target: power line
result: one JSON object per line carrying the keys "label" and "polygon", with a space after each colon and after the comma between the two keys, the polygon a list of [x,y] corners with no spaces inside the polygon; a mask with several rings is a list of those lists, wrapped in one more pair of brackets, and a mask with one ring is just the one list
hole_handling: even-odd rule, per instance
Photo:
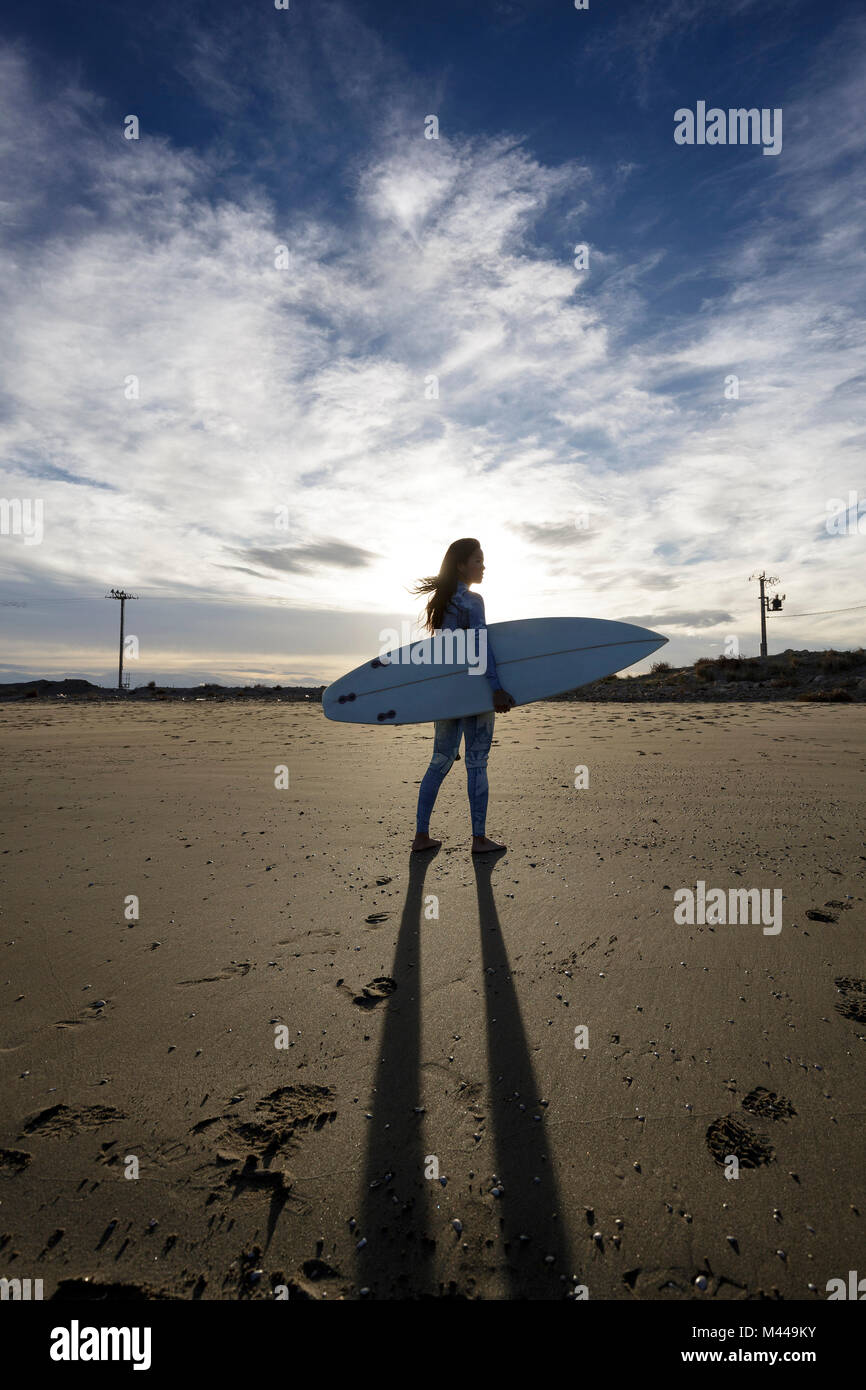
{"label": "power line", "polygon": [[[193,603],[205,603],[231,605],[246,603],[261,605],[272,603],[304,609],[329,609],[327,605],[270,595],[259,597],[229,593],[223,594],[172,594],[150,593],[143,591],[138,597],[143,600],[156,602],[171,601]],[[0,600],[0,606],[11,607],[19,607],[40,604],[63,604],[71,602],[94,602],[105,595],[66,595],[62,596],[31,595],[25,600]]]}
{"label": "power line", "polygon": [[827,614],[832,614],[841,612],[854,611],[858,609],[866,608],[866,604],[860,604],[849,607],[832,610],[815,610],[810,612],[798,614],[786,614],[789,618],[794,617],[813,616]]}
{"label": "power line", "polygon": [[[158,602],[171,601],[196,603],[229,604],[248,603],[260,605],[274,603],[306,609],[316,609],[324,606],[310,602],[305,603],[280,596],[267,595],[259,597],[230,593],[222,594],[166,594],[143,591],[139,596],[141,600]],[[32,596],[24,600],[0,600],[0,607],[24,607],[30,604],[62,604],[72,602],[94,602],[106,596],[95,595]],[[866,603],[830,610],[817,610],[796,614],[784,614],[788,618],[828,615],[858,610],[866,608]]]}

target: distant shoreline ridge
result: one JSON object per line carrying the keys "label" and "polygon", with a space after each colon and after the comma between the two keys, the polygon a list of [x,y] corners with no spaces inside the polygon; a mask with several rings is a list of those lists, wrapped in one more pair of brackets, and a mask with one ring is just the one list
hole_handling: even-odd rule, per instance
{"label": "distant shoreline ridge", "polygon": [[[661,701],[798,700],[808,702],[861,702],[866,700],[866,651],[861,648],[853,650],[797,651],[791,649],[765,657],[735,657],[700,658],[692,666],[674,667],[664,661],[655,662],[651,671],[640,675],[614,675],[548,699],[552,701],[650,702]],[[234,687],[213,682],[189,686],[160,686],[153,682],[122,691],[78,678],[42,679],[0,683],[0,703],[27,700],[65,700],[74,703],[114,701],[155,701],[220,702],[228,700],[319,703],[326,685],[307,686],[254,684]]]}

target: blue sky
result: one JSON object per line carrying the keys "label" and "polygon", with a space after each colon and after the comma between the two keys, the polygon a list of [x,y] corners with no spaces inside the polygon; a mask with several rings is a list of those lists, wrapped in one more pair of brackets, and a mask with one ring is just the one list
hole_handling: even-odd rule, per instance
{"label": "blue sky", "polygon": [[[865,507],[863,186],[866,20],[858,5],[765,0],[565,3],[291,3],[287,11],[264,3],[7,5],[0,24],[2,292],[0,496],[42,504],[41,537],[0,533],[0,680],[36,675],[112,678],[118,606],[101,597],[113,584],[141,594],[126,623],[140,643],[132,681],[328,681],[379,647],[379,632],[419,612],[407,589],[459,534],[479,535],[485,550],[488,621],[555,613],[638,619],[669,635],[671,661],[757,647],[756,568],[780,575],[788,605],[771,623],[771,649],[861,645],[866,601],[861,535],[855,523],[827,530],[834,497]],[[760,145],[677,145],[674,112],[698,105],[782,109],[782,152],[765,157]],[[139,139],[123,138],[127,116],[138,117]],[[574,267],[576,245],[588,246],[588,268]]]}

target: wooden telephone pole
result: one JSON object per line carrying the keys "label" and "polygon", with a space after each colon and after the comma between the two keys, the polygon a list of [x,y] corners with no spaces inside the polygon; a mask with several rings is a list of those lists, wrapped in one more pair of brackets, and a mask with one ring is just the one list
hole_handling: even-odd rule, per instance
{"label": "wooden telephone pole", "polygon": [[123,662],[125,601],[137,599],[137,595],[130,594],[118,589],[112,588],[106,597],[120,601],[120,629],[118,675],[118,690],[123,690]]}
{"label": "wooden telephone pole", "polygon": [[782,611],[782,602],[787,596],[775,594],[772,599],[768,598],[765,593],[765,585],[777,585],[780,581],[778,577],[767,576],[763,571],[759,574],[754,573],[750,576],[750,580],[758,580],[760,584],[761,641],[760,648],[760,656],[767,657],[766,613],[770,611]]}

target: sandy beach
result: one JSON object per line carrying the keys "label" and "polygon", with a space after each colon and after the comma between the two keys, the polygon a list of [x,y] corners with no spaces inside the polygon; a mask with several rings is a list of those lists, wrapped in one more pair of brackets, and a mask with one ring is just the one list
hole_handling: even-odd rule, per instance
{"label": "sandy beach", "polygon": [[[817,704],[532,705],[496,719],[488,831],[509,844],[505,857],[471,861],[463,762],[448,775],[430,830],[445,841],[436,856],[409,856],[417,787],[432,748],[430,727],[371,728],[329,725],[317,704],[27,705],[0,710],[4,763],[2,877],[2,1133],[0,1137],[0,1275],[43,1278],[46,1298],[91,1284],[176,1299],[361,1298],[603,1299],[825,1299],[827,1282],[863,1265],[862,1057],[866,1031],[863,782],[866,710]],[[701,881],[709,888],[782,890],[782,930],[769,935],[760,923],[676,924],[674,893]]]}

